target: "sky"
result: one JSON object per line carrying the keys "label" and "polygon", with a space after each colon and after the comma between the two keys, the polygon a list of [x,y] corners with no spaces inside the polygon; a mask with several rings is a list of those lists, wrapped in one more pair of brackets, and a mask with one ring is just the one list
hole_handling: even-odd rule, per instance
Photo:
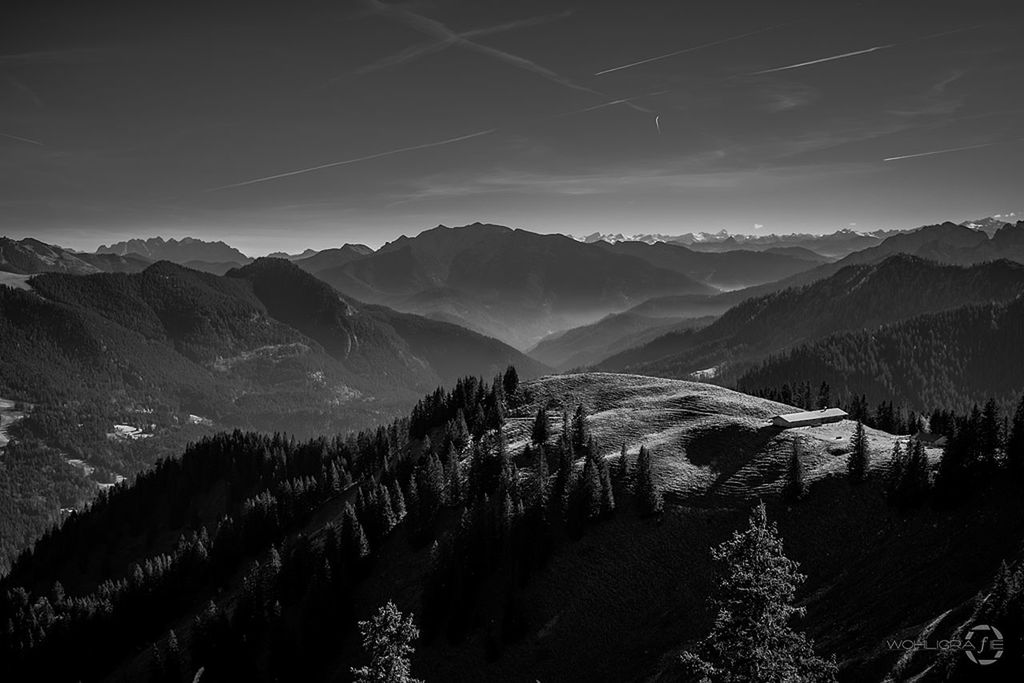
{"label": "sky", "polygon": [[363,242],[372,246],[440,224],[497,223],[543,232],[682,233],[696,231],[780,233],[904,227],[980,217],[1024,208],[1024,4],[1012,0],[861,2],[606,0],[367,0],[218,3],[60,2],[36,0],[8,5],[0,31],[0,235],[35,238],[83,250],[129,237],[196,237],[225,240],[250,255]]}

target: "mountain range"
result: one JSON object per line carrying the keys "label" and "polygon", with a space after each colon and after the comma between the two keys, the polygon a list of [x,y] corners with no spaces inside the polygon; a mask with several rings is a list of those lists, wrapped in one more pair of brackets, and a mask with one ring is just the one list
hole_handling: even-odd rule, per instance
{"label": "mountain range", "polygon": [[685,377],[699,370],[716,377],[728,376],[747,363],[790,346],[844,330],[867,330],[924,313],[946,310],[969,304],[1011,300],[1024,290],[1024,265],[1004,260],[967,267],[944,265],[900,253],[875,264],[846,266],[832,276],[801,287],[793,287],[763,296],[748,299],[725,312],[717,321],[698,330],[670,332],[635,348],[616,354],[596,365],[602,370],[639,372],[661,376]]}
{"label": "mountain range", "polygon": [[[407,409],[418,396],[467,373],[491,378],[513,363],[526,378],[543,374],[548,368],[499,341],[447,323],[360,302],[344,296],[289,261],[262,259],[218,277],[161,260],[138,273],[41,274],[29,279],[29,292],[0,286],[0,398],[34,406],[29,415],[10,430],[27,443],[41,443],[110,476],[131,476],[205,432],[238,427],[286,432],[300,436],[341,431],[375,423]],[[32,537],[54,521],[61,493],[53,490],[44,506],[13,510],[0,532],[0,562],[8,561],[14,538]],[[140,429],[139,443],[121,443],[115,424]],[[64,476],[64,469],[37,457],[43,480]],[[28,476],[0,468],[0,488],[7,491],[6,476]]]}

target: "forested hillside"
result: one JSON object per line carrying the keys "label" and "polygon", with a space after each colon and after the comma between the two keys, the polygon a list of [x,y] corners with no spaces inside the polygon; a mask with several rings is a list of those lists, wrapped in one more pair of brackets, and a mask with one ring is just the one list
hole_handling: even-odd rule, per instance
{"label": "forested hillside", "polygon": [[1007,261],[999,261],[967,267],[942,265],[911,256],[897,255],[873,265],[848,266],[825,280],[744,301],[730,309],[713,323],[699,330],[668,333],[638,347],[613,356],[597,366],[605,370],[629,370],[670,377],[684,377],[696,371],[712,369],[716,377],[736,372],[747,364],[794,345],[846,330],[868,330],[925,313],[946,310],[968,304],[1011,300],[1024,290],[1024,265]]}
{"label": "forested hillside", "polygon": [[[162,261],[137,274],[96,274],[83,277],[49,272],[32,279],[33,292],[0,287],[0,397],[31,406],[22,420],[4,428],[24,452],[41,452],[35,472],[27,455],[0,469],[0,486],[16,493],[6,503],[12,512],[2,527],[0,567],[34,535],[120,476],[127,478],[213,429],[238,427],[269,432],[279,430],[307,437],[372,424],[407,410],[420,394],[469,372],[487,377],[514,362],[530,377],[545,369],[503,343],[452,325],[344,299],[322,282],[284,260],[263,260],[223,278]],[[37,486],[40,477],[52,484]]]}
{"label": "forested hillside", "polygon": [[766,387],[826,382],[836,398],[864,392],[878,401],[892,401],[918,411],[939,405],[964,411],[992,396],[1008,407],[1024,388],[1024,363],[1020,354],[1024,346],[1024,299],[1019,297],[1010,303],[969,306],[945,312],[921,316],[875,330],[863,330],[832,335],[813,343],[802,345],[767,360],[738,379],[739,390],[754,392]]}
{"label": "forested hillside", "polygon": [[[354,626],[390,600],[414,615],[421,634],[411,666],[426,681],[648,679],[679,680],[682,652],[699,650],[714,621],[706,600],[715,587],[709,547],[728,539],[760,497],[790,556],[808,578],[798,597],[807,614],[793,624],[813,637],[819,654],[838,657],[841,681],[928,672],[931,680],[950,680],[959,663],[885,650],[880,641],[952,632],[971,613],[1003,615],[1020,601],[1018,552],[1024,532],[1018,492],[1024,467],[1024,403],[1007,435],[989,430],[986,415],[955,416],[947,429],[953,445],[945,453],[849,423],[786,432],[768,426],[768,416],[787,407],[708,385],[616,375],[571,375],[522,384],[512,368],[488,384],[469,377],[423,398],[408,417],[352,436],[308,440],[234,432],[204,439],[138,478],[133,486],[114,488],[85,513],[73,515],[20,559],[0,585],[0,652],[11,674],[52,680],[187,681],[201,668],[204,680],[347,680],[362,657]],[[1018,671],[1021,657],[1008,651],[1006,670]],[[857,452],[865,457],[857,478],[851,473]]]}

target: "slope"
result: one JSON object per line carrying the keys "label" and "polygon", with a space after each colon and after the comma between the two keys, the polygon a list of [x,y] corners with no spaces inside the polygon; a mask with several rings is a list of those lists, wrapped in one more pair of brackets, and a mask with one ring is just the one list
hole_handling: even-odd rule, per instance
{"label": "slope", "polygon": [[1006,301],[1024,291],[1024,265],[1001,261],[967,267],[947,266],[904,255],[896,255],[878,264],[849,266],[824,280],[745,301],[730,309],[712,324],[697,331],[673,332],[603,361],[598,367],[605,370],[636,369],[648,374],[681,377],[702,369],[714,368],[717,375],[735,371],[745,364],[798,343],[812,340],[839,331],[872,328],[925,313],[946,310],[971,303]]}
{"label": "slope", "polygon": [[992,397],[1005,406],[1011,406],[1024,388],[1024,368],[1019,361],[1020,349],[1024,347],[1024,299],[1019,297],[1010,303],[967,306],[949,311],[916,317],[871,331],[854,331],[832,335],[809,344],[800,345],[749,370],[737,380],[737,386],[748,391],[811,379],[828,382],[836,395],[849,395],[857,391],[916,410],[945,406],[963,411]]}
{"label": "slope", "polygon": [[681,273],[654,267],[640,258],[615,253],[559,235],[541,235],[494,225],[475,224],[457,228],[438,227],[411,238],[403,237],[362,258],[317,272],[319,277],[346,294],[361,300],[458,323],[498,338],[524,349],[549,333],[593,321],[658,294],[713,293],[714,288],[699,283]]}
{"label": "slope", "polygon": [[[667,492],[667,511],[655,520],[638,517],[630,494],[621,490],[616,513],[588,525],[581,538],[560,540],[521,585],[502,570],[477,583],[479,596],[466,630],[457,636],[429,624],[424,603],[440,550],[413,539],[413,512],[391,534],[371,530],[373,480],[386,462],[399,490],[424,445],[414,438],[402,445],[403,422],[376,433],[395,450],[379,461],[372,431],[350,440],[298,444],[237,434],[202,443],[54,534],[6,580],[1,614],[12,617],[12,629],[0,636],[0,644],[8,648],[34,616],[37,673],[65,668],[84,680],[132,680],[154,666],[152,642],[164,653],[168,628],[176,631],[187,676],[207,656],[207,675],[218,678],[217,647],[228,647],[230,670],[257,681],[287,674],[307,681],[343,678],[360,657],[352,625],[391,598],[428,628],[413,660],[413,674],[431,681],[503,681],[671,680],[671,662],[681,649],[705,634],[712,620],[706,599],[713,582],[708,549],[740,526],[757,498],[765,498],[785,540],[785,550],[810,578],[798,595],[808,614],[797,625],[816,639],[820,651],[838,655],[843,680],[878,680],[897,662],[898,653],[884,649],[885,640],[919,632],[937,614],[959,608],[990,581],[1002,558],[1015,556],[1024,533],[1018,484],[998,479],[955,510],[926,508],[897,513],[880,495],[894,437],[869,429],[872,475],[864,486],[851,487],[842,475],[852,423],[779,431],[769,426],[768,417],[787,407],[708,385],[633,376],[592,374],[543,378],[525,387],[533,397],[504,426],[511,452],[519,453],[539,403],[554,412],[581,402],[589,408],[588,426],[608,455],[624,440],[633,454],[641,442],[653,448],[654,473]],[[797,437],[804,443],[810,492],[799,504],[784,504],[778,496],[789,450]],[[348,565],[345,504],[356,499],[371,539],[367,565]],[[325,465],[364,479],[364,492],[326,486]],[[437,530],[442,539],[476,514],[456,509]],[[223,495],[221,472],[236,471],[236,495]],[[258,640],[254,645],[228,645],[236,628]],[[51,630],[48,607],[67,617],[60,630]],[[454,584],[444,594],[449,602],[460,601],[464,587]],[[533,471],[522,462],[520,480],[527,486]],[[346,593],[319,592],[335,581]],[[246,625],[272,623],[269,633]],[[57,578],[65,590],[50,590]]]}

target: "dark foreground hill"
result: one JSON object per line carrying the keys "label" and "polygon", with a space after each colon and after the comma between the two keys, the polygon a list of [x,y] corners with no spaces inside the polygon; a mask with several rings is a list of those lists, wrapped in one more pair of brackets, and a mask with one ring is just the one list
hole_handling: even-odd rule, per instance
{"label": "dark foreground hill", "polygon": [[867,330],[925,313],[941,311],[968,304],[1008,301],[1024,291],[1024,265],[1004,260],[967,267],[941,265],[915,257],[896,255],[877,264],[848,266],[829,278],[810,284],[747,300],[730,309],[709,326],[694,331],[670,332],[641,346],[610,357],[597,366],[604,370],[637,370],[660,376],[681,377],[703,370],[707,376],[722,377],[772,353],[837,332],[852,330]]}
{"label": "dark foreground hill", "polygon": [[[13,509],[0,530],[3,562],[67,509],[79,507],[98,486],[130,475],[206,432],[236,427],[309,436],[371,424],[407,410],[421,394],[467,373],[490,377],[514,363],[529,378],[545,368],[500,342],[452,325],[357,302],[341,296],[324,283],[284,260],[261,260],[221,278],[162,261],[137,274],[98,274],[83,276],[49,273],[33,278],[31,292],[0,287],[0,398],[32,406],[21,420],[4,431],[25,447],[35,443],[44,455],[19,459],[24,468],[0,467],[0,485],[14,497]],[[74,481],[90,474],[81,484],[58,490],[37,481]]]}
{"label": "dark foreground hill", "polygon": [[[11,620],[0,647],[15,676],[26,669],[47,680],[189,680],[201,666],[204,680],[349,680],[349,668],[362,662],[354,626],[388,599],[414,614],[424,634],[413,660],[413,674],[427,681],[672,681],[676,655],[706,634],[713,619],[706,600],[713,585],[709,549],[740,527],[757,498],[765,499],[784,539],[786,552],[810,578],[796,598],[808,613],[794,624],[814,638],[820,653],[837,656],[843,681],[904,679],[930,668],[938,681],[938,655],[924,651],[909,658],[885,645],[889,640],[945,635],[970,616],[975,595],[988,591],[1002,559],[1015,559],[1024,536],[1019,484],[1006,476],[982,481],[958,506],[894,509],[882,494],[894,436],[868,429],[871,462],[867,483],[853,487],[844,474],[853,426],[850,422],[788,431],[771,428],[769,418],[788,407],[713,386],[636,376],[592,374],[551,377],[521,386],[484,387],[471,380],[424,399],[409,419],[344,440],[316,440],[308,443],[236,433],[200,443],[66,524],[20,561],[1,587],[0,614]],[[574,513],[563,513],[559,490],[567,469],[551,469],[549,499],[539,494],[539,458],[522,453],[539,405],[547,408],[554,423],[546,455],[564,463],[569,446],[559,446],[558,413],[581,404],[590,415],[580,423],[596,440],[577,455],[574,491],[584,492],[595,472],[612,471],[596,488],[615,491],[590,522],[572,522]],[[640,443],[653,451],[653,476],[666,495],[663,515],[642,517],[631,482],[618,478],[616,457],[624,441],[634,470]],[[780,496],[793,441],[801,439],[809,492],[800,502],[786,504]],[[571,494],[567,510],[576,510],[581,494]],[[498,402],[510,410],[502,426]]]}

